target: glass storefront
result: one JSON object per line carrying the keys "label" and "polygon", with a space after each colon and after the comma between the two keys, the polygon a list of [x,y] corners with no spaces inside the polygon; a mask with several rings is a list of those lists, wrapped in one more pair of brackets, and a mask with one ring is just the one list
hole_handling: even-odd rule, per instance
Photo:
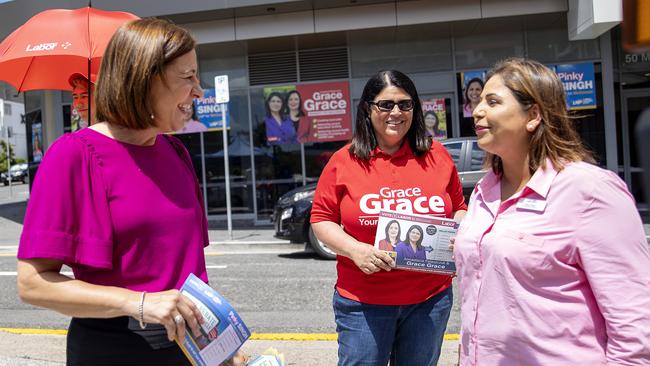
{"label": "glass storefront", "polygon": [[[349,91],[345,113],[353,126],[359,97],[369,76],[381,69],[397,69],[408,74],[414,81],[426,110],[435,112],[440,127],[436,134],[438,138],[473,136],[473,120],[465,114],[465,83],[470,76],[483,72],[496,61],[511,56],[531,57],[549,65],[589,63],[594,67],[596,108],[575,111],[575,122],[580,135],[603,166],[605,161],[605,120],[603,110],[601,49],[599,39],[568,42],[565,12],[520,17],[359,30],[200,45],[197,49],[201,82],[205,89],[214,88],[214,77],[228,74],[230,91],[228,142],[228,161],[233,218],[267,224],[278,197],[292,189],[315,182],[332,154],[347,143],[347,139],[272,142],[268,130],[268,98],[274,91],[286,98],[291,90],[315,88],[329,83],[344,83]],[[640,170],[632,137],[635,117],[642,107],[650,103],[650,55],[629,56],[619,50],[620,33],[614,29],[612,36],[615,63],[619,172],[640,202],[645,201],[637,185]],[[218,129],[205,132],[177,134],[189,151],[207,203],[207,212],[211,219],[224,220],[226,213],[223,132]],[[69,127],[69,97],[63,96],[64,119]],[[26,108],[28,120],[39,120],[37,108]],[[25,97],[28,106],[41,99],[35,93],[32,98]],[[294,119],[294,130],[298,135],[299,125]]]}
{"label": "glass storefront", "polygon": [[[380,69],[399,69],[412,77],[427,109],[436,110],[445,130],[437,132],[441,138],[473,135],[473,120],[463,115],[463,75],[486,69],[497,60],[512,56],[528,56],[549,64],[559,63],[594,62],[598,93],[597,108],[576,112],[576,124],[581,135],[602,163],[605,155],[604,128],[600,82],[600,50],[598,40],[568,42],[566,34],[566,15],[560,13],[510,18],[372,29],[354,31],[202,45],[198,49],[201,80],[205,88],[213,88],[215,75],[227,74],[230,80],[231,100],[229,107],[231,127],[228,133],[232,212],[235,217],[252,219],[258,223],[267,223],[278,197],[296,187],[315,182],[332,153],[344,145],[346,141],[300,143],[296,141],[277,144],[269,142],[264,120],[268,117],[267,98],[273,90],[283,95],[298,85],[336,81],[348,81],[350,86],[350,119],[354,119],[359,96],[368,77]],[[179,135],[189,149],[206,193],[208,214],[215,218],[225,215],[224,177],[222,136],[220,130],[201,134]],[[304,54],[312,52],[336,65],[337,52],[343,52],[344,80],[341,72],[328,74],[329,64],[311,65]]]}

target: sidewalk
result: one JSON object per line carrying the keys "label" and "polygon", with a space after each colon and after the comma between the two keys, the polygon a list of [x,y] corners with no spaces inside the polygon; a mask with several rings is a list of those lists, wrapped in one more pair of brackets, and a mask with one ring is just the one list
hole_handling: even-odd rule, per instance
{"label": "sidewalk", "polygon": [[[14,334],[0,331],[0,349],[2,353],[0,357],[0,365],[14,366],[61,366],[65,364],[65,335],[46,335]],[[338,359],[337,354],[337,343],[333,341],[285,341],[249,340],[243,347],[244,351],[251,355],[257,355],[270,347],[274,347],[285,355],[287,365],[302,366],[324,366],[335,365]],[[444,340],[439,366],[451,366],[456,365],[458,354],[458,340]]]}
{"label": "sidewalk", "polygon": [[[65,336],[46,334],[15,334],[0,330],[0,365],[33,366],[62,366],[65,361]],[[301,250],[305,245],[274,238],[274,229],[270,226],[253,226],[245,229],[240,228],[234,229],[230,238],[227,230],[222,228],[209,230],[210,246],[205,250],[210,252],[265,251],[284,250],[288,249]],[[249,353],[255,355],[272,346],[285,354],[289,365],[311,366],[332,365],[337,363],[337,343],[333,341],[252,340],[245,343],[244,350]],[[24,203],[0,204],[0,252],[15,252],[22,228],[22,215],[24,215]],[[458,340],[448,337],[443,344],[443,348],[439,365],[444,366],[455,365],[458,357]],[[646,236],[650,241],[650,224],[644,224]]]}

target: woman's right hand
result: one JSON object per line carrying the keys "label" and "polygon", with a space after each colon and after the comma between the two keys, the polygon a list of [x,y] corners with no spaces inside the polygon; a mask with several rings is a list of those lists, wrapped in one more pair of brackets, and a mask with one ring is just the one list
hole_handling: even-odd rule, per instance
{"label": "woman's right hand", "polygon": [[448,247],[450,251],[451,249],[452,255],[452,260],[456,259],[455,258],[454,252],[455,244],[455,236],[451,236],[453,237],[450,237],[450,243]]}
{"label": "woman's right hand", "polygon": [[358,266],[360,270],[366,274],[371,274],[381,270],[390,271],[395,267],[395,261],[385,252],[377,249],[373,246],[361,242],[351,259]]}
{"label": "woman's right hand", "polygon": [[[181,343],[185,336],[186,323],[195,336],[200,336],[200,323],[203,323],[203,318],[197,306],[187,297],[181,294],[179,290],[173,290],[150,293],[146,293],[143,307],[144,319],[144,323],[154,323],[163,325],[166,329],[169,341],[177,340]],[[140,315],[139,313],[134,318],[139,319]]]}

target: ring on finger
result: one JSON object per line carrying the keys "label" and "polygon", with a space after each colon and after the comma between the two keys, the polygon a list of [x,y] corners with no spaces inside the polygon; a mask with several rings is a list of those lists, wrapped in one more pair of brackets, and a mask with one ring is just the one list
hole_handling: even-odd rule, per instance
{"label": "ring on finger", "polygon": [[184,321],[184,317],[183,319],[182,315],[179,314],[174,317],[174,322],[178,325],[182,324]]}

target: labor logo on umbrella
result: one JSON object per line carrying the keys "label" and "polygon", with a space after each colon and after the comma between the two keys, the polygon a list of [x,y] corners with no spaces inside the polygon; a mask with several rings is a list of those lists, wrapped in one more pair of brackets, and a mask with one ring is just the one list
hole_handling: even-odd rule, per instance
{"label": "labor logo on umbrella", "polygon": [[59,9],[46,10],[35,15],[0,43],[0,79],[14,86],[19,92],[44,89],[72,90],[69,79],[72,74],[79,73],[88,79],[88,75],[98,72],[101,58],[111,37],[122,24],[140,18],[130,13],[108,11],[88,7],[73,10]]}

